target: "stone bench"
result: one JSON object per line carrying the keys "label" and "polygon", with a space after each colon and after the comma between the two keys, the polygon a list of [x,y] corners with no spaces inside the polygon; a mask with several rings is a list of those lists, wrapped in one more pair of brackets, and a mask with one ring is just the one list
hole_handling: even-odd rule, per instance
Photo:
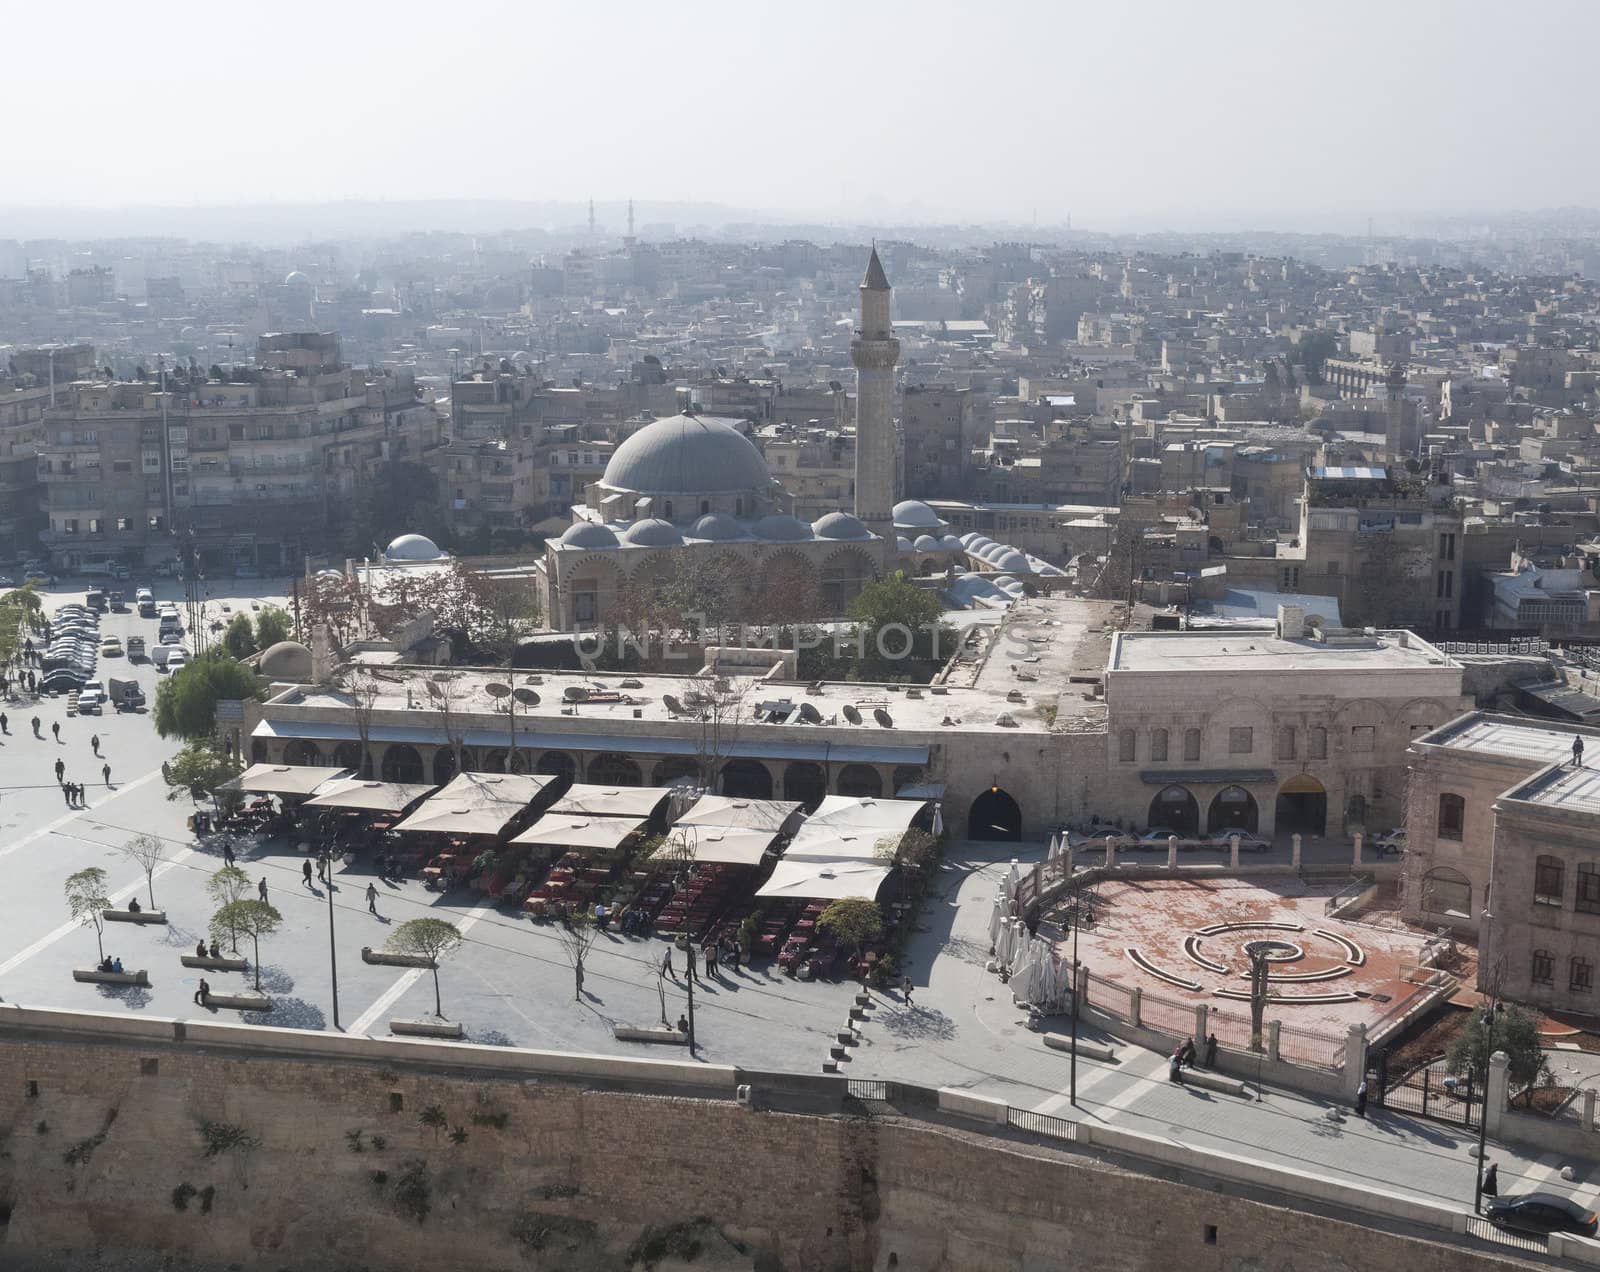
{"label": "stone bench", "polygon": [[434,961],[425,956],[392,953],[373,950],[369,947],[363,947],[361,952],[363,962],[369,964],[431,969],[435,966]]}
{"label": "stone bench", "polygon": [[[1103,1061],[1115,1061],[1115,1053],[1112,1046],[1081,1037],[1077,1040],[1076,1049],[1079,1055]],[[1046,1033],[1043,1037],[1046,1046],[1071,1053],[1074,1045],[1070,1035],[1054,1033]]]}
{"label": "stone bench", "polygon": [[419,1021],[409,1020],[390,1020],[389,1025],[391,1032],[396,1035],[442,1038],[460,1040],[464,1035],[463,1026],[459,1023],[436,1020]]}
{"label": "stone bench", "polygon": [[167,917],[164,911],[154,910],[144,910],[134,911],[107,909],[102,912],[102,918],[108,922],[121,922],[141,924],[167,924]]}
{"label": "stone bench", "polygon": [[1189,1067],[1183,1069],[1181,1075],[1183,1084],[1217,1092],[1243,1097],[1247,1095],[1246,1084],[1242,1081],[1217,1072]]}
{"label": "stone bench", "polygon": [[103,971],[97,969],[73,969],[74,981],[146,987],[150,984],[146,970],[116,972],[112,971]]}
{"label": "stone bench", "polygon": [[671,1028],[649,1027],[636,1027],[616,1024],[613,1028],[614,1037],[619,1040],[677,1045],[687,1045],[688,1037],[686,1032]]}
{"label": "stone bench", "polygon": [[248,971],[248,961],[244,959],[218,958],[203,957],[192,955],[182,955],[181,960],[183,967],[215,971],[234,971],[243,972]]}
{"label": "stone bench", "polygon": [[273,1001],[265,995],[257,994],[246,994],[234,995],[207,993],[202,1005],[206,1007],[255,1011],[271,1011],[274,1007]]}

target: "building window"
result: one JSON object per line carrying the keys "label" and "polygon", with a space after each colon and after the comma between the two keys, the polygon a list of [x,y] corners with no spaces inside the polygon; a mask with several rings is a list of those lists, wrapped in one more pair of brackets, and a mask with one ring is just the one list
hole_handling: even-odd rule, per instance
{"label": "building window", "polygon": [[1569,989],[1578,992],[1588,992],[1592,990],[1593,966],[1590,961],[1580,956],[1573,956],[1569,962]]}
{"label": "building window", "polygon": [[1439,867],[1427,872],[1423,877],[1422,908],[1427,912],[1466,919],[1471,916],[1471,883],[1464,874],[1446,867]]}
{"label": "building window", "polygon": [[1310,758],[1317,759],[1327,759],[1327,730],[1323,727],[1313,727],[1310,731]]}
{"label": "building window", "polygon": [[1441,794],[1438,801],[1437,832],[1438,838],[1459,841],[1463,839],[1465,805],[1463,797],[1450,793]]}
{"label": "building window", "polygon": [[1277,760],[1294,760],[1296,756],[1296,740],[1295,731],[1292,726],[1285,726],[1278,729],[1277,740]]}
{"label": "building window", "polygon": [[1130,729],[1120,730],[1118,741],[1119,749],[1119,761],[1124,762],[1133,762],[1136,757],[1136,737],[1134,731]]}
{"label": "building window", "polygon": [[1249,754],[1253,749],[1253,729],[1247,726],[1229,728],[1229,754]]}
{"label": "building window", "polygon": [[1151,732],[1150,753],[1150,760],[1164,762],[1168,759],[1168,732],[1164,729],[1156,729]]}
{"label": "building window", "polygon": [[1440,560],[1455,561],[1455,535],[1451,533],[1440,534]]}
{"label": "building window", "polygon": [[1560,859],[1549,855],[1539,855],[1536,860],[1534,888],[1534,900],[1536,904],[1553,905],[1559,906],[1562,902],[1564,883],[1564,865]]}
{"label": "building window", "polygon": [[1549,985],[1553,983],[1553,957],[1548,950],[1536,949],[1532,955],[1531,979],[1534,984]]}
{"label": "building window", "polygon": [[1600,869],[1593,863],[1585,863],[1578,866],[1576,877],[1575,911],[1587,913],[1600,913]]}
{"label": "building window", "polygon": [[1184,736],[1184,759],[1191,762],[1200,760],[1201,747],[1201,731],[1196,728],[1185,729]]}
{"label": "building window", "polygon": [[1375,736],[1375,726],[1353,726],[1351,734],[1351,747],[1353,753],[1370,753],[1374,750]]}

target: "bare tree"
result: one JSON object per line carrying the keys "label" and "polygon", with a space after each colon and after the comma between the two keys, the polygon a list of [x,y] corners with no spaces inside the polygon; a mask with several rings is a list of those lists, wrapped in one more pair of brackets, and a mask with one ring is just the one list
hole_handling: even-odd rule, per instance
{"label": "bare tree", "polygon": [[153,893],[153,873],[165,858],[165,844],[159,837],[149,834],[139,834],[125,844],[122,849],[123,853],[143,870],[146,876],[151,908],[155,908],[156,904]]}
{"label": "bare tree", "polygon": [[722,766],[737,744],[745,722],[744,704],[749,685],[737,680],[713,676],[697,678],[685,683],[684,703],[698,714],[700,728],[696,747],[697,779],[703,790],[720,791]]}
{"label": "bare tree", "polygon": [[463,772],[464,734],[466,721],[462,683],[454,673],[435,673],[426,683],[428,692],[453,755],[455,774]]}
{"label": "bare tree", "polygon": [[353,666],[344,674],[343,688],[350,701],[360,742],[359,776],[369,780],[373,774],[371,747],[371,734],[373,717],[381,690],[381,683],[369,667]]}
{"label": "bare tree", "polygon": [[597,937],[597,930],[585,912],[581,911],[570,915],[559,930],[558,935],[563,951],[575,971],[575,1001],[580,1000],[583,986],[584,966],[587,956]]}

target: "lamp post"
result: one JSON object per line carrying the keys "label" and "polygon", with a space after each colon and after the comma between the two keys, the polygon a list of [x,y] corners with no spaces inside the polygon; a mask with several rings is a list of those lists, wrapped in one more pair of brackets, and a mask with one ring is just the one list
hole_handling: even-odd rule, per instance
{"label": "lamp post", "polygon": [[[1073,920],[1072,985],[1072,1006],[1070,1023],[1071,1037],[1071,1046],[1069,1066],[1069,1102],[1072,1107],[1077,1107],[1077,1087],[1076,1076],[1080,986],[1081,982],[1078,954],[1078,940],[1083,914],[1083,900],[1081,890],[1074,891]],[[1069,875],[1075,872],[1075,861],[1069,857]]]}
{"label": "lamp post", "polygon": [[335,1030],[341,1029],[338,1004],[334,895],[336,888],[333,882],[333,857],[330,850],[327,854],[326,882],[328,901],[328,915],[330,946],[330,970],[332,989],[332,1016]]}
{"label": "lamp post", "polygon": [[[1489,1064],[1494,1054],[1494,1028],[1498,1005],[1499,969],[1494,967],[1491,971],[1490,1000],[1485,1007],[1485,1041],[1481,1108],[1477,1154],[1474,1206],[1474,1214],[1481,1214],[1487,1133],[1488,1079]],[[1481,913],[1481,943],[1487,952],[1490,948],[1488,936],[1494,915],[1486,907]],[[1468,1109],[1470,1114],[1470,1099]]]}

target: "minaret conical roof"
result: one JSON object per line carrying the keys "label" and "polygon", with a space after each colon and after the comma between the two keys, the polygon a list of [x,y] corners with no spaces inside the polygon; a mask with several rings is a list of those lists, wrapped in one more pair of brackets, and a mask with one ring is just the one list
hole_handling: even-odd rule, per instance
{"label": "minaret conical roof", "polygon": [[891,289],[874,245],[872,250],[863,280],[860,286],[865,290],[887,291]]}

